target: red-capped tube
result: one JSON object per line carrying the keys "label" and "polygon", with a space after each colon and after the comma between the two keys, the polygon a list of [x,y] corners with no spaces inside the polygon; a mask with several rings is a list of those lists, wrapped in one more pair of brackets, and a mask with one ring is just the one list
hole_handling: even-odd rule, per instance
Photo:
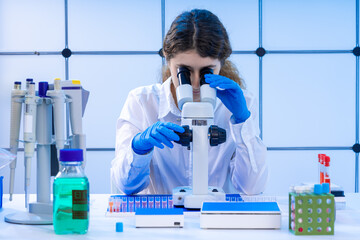
{"label": "red-capped tube", "polygon": [[320,159],[320,184],[324,183],[324,160],[326,156],[325,154],[321,154]]}
{"label": "red-capped tube", "polygon": [[318,177],[320,184],[321,182],[321,174],[320,176],[321,170],[321,159],[323,154],[318,154]]}
{"label": "red-capped tube", "polygon": [[325,156],[324,165],[324,181],[325,183],[329,183],[329,188],[331,193],[331,188],[330,183],[331,185],[330,176],[330,158],[329,156]]}

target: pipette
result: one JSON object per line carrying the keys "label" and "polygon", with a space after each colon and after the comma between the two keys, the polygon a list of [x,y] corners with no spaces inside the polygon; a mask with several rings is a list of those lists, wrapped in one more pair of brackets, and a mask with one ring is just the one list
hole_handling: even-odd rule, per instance
{"label": "pipette", "polygon": [[58,160],[60,156],[59,155],[60,149],[64,149],[65,140],[65,136],[64,131],[65,127],[64,116],[64,106],[65,100],[66,98],[64,93],[61,88],[61,82],[60,78],[56,78],[55,80],[54,78],[54,90],[48,90],[47,92],[47,96],[51,97],[53,99],[54,121],[55,136],[57,152]]}
{"label": "pipette", "polygon": [[[19,140],[20,125],[21,119],[22,103],[23,99],[22,99],[25,95],[26,91],[25,90],[21,90],[21,82],[15,82],[14,84],[14,88],[11,93],[11,109],[10,132],[10,152],[17,156],[17,155]],[[13,162],[10,165],[10,178],[9,193],[10,195],[9,200],[12,201],[12,197],[14,190],[14,183],[16,163],[16,157]]]}
{"label": "pipette", "polygon": [[31,169],[31,161],[33,157],[34,153],[35,144],[36,138],[36,116],[37,104],[36,102],[37,98],[35,95],[35,85],[32,81],[29,85],[28,91],[25,96],[25,100],[24,123],[24,154],[25,176],[25,206],[27,209],[28,205],[29,196],[28,190],[30,185]]}
{"label": "pipette", "polygon": [[72,134],[71,139],[71,148],[78,148],[83,149],[83,154],[84,160],[81,166],[85,167],[86,161],[86,137],[83,132],[82,125],[82,119],[87,102],[89,94],[89,92],[83,89],[79,80],[73,80],[69,81],[62,81],[61,86],[62,84],[62,89],[67,98],[69,98],[70,118],[70,122]]}
{"label": "pipette", "polygon": [[30,83],[34,82],[33,81],[33,79],[31,78],[27,78],[26,81],[26,91],[30,90],[29,89]]}

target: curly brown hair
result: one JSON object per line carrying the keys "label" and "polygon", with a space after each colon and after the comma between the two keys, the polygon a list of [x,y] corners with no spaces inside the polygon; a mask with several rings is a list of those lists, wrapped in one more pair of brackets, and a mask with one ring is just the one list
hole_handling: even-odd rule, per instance
{"label": "curly brown hair", "polygon": [[[185,12],[176,17],[165,37],[163,44],[162,52],[168,62],[173,57],[178,53],[192,50],[196,50],[201,57],[210,57],[215,59],[219,59],[221,63],[221,67],[219,75],[225,76],[238,83],[240,87],[245,88],[244,80],[239,75],[239,73],[235,65],[227,59],[231,55],[232,50],[227,32],[217,16],[207,10],[199,9],[193,9],[193,10]],[[164,66],[162,76],[163,82],[171,76],[168,66]]]}

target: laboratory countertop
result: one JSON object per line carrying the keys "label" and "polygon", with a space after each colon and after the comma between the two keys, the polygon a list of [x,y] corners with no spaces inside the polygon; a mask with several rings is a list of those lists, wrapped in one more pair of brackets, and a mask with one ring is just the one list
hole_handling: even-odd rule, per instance
{"label": "laboratory countertop", "polygon": [[[346,208],[343,210],[337,210],[336,214],[335,231],[335,236],[296,236],[289,232],[288,227],[288,196],[282,196],[276,197],[282,213],[281,229],[277,230],[225,230],[201,229],[199,216],[195,214],[185,215],[184,228],[135,228],[135,216],[121,217],[109,217],[105,216],[108,202],[109,194],[92,194],[90,197],[90,224],[88,233],[84,235],[55,235],[52,225],[27,225],[11,224],[4,221],[4,216],[20,211],[25,211],[23,194],[15,194],[11,203],[9,200],[9,195],[5,194],[3,198],[3,207],[0,211],[0,239],[106,239],[145,239],[149,240],[156,239],[204,239],[208,240],[231,239],[304,239],[360,239],[360,194],[356,193],[348,193],[346,196]],[[116,232],[115,229],[116,222],[123,222],[124,226],[123,232]],[[30,202],[35,201],[37,195],[30,195]]]}

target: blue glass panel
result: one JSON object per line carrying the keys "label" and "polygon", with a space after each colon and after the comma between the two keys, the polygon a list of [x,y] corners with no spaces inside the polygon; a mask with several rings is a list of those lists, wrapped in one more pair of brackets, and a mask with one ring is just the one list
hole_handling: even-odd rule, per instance
{"label": "blue glass panel", "polygon": [[115,155],[114,151],[104,152],[106,151],[96,152],[92,151],[88,151],[87,153],[86,174],[89,179],[90,185],[90,193],[105,194],[109,194],[111,189],[110,184],[110,172],[111,162]]}
{"label": "blue glass panel", "polygon": [[290,1],[278,0],[263,0],[263,45],[265,49],[272,50],[285,50],[320,49],[345,50],[349,50],[355,48],[355,0],[319,0],[315,1],[309,0],[294,0]]}
{"label": "blue glass panel", "polygon": [[46,0],[34,0],[30,1],[24,0],[18,0],[14,1],[10,0],[2,0],[0,3],[0,51],[5,51],[9,52],[14,51],[61,51],[65,45],[64,0],[54,0],[50,1]]}
{"label": "blue glass panel", "polygon": [[269,55],[264,57],[264,96],[263,100],[264,112],[264,123],[263,134],[265,142],[269,146],[352,146],[355,141],[355,57],[349,54],[330,55]]}
{"label": "blue glass panel", "polygon": [[116,50],[137,51],[143,50],[152,51],[156,51],[160,49],[162,43],[161,36],[161,2],[157,0],[139,0],[135,1],[121,0],[102,1],[92,0],[85,2],[81,0],[71,0],[69,3],[69,47],[75,51],[86,51],[90,50],[103,51],[112,51]]}

